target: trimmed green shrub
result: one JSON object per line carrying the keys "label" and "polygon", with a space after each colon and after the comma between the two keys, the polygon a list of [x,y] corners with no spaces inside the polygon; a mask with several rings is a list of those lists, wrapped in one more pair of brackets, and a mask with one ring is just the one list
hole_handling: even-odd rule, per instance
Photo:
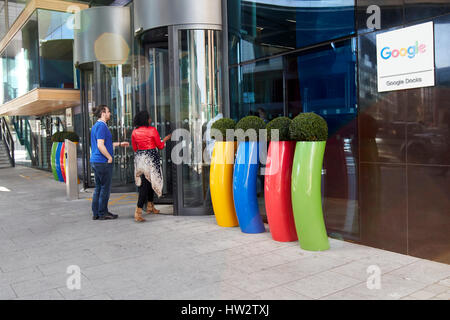
{"label": "trimmed green shrub", "polygon": [[315,113],[311,112],[312,113],[302,113],[297,116],[293,119],[289,128],[291,140],[302,141],[326,141],[328,137],[328,127],[325,119]]}
{"label": "trimmed green shrub", "polygon": [[[249,116],[242,118],[236,125],[236,130],[241,129],[245,132],[250,129],[254,129],[256,131],[257,137],[258,139],[259,137],[259,130],[261,129],[265,129],[266,125],[264,121],[259,117],[255,116]],[[247,139],[252,140],[254,140],[248,137],[246,137]]]}
{"label": "trimmed green shrub", "polygon": [[290,136],[289,127],[292,121],[292,120],[286,117],[277,117],[268,123],[266,127],[267,131],[268,141],[272,140],[271,135],[271,130],[275,130],[278,129],[279,131],[279,141],[288,141],[290,140]]}
{"label": "trimmed green shrub", "polygon": [[66,138],[67,139],[73,142],[79,142],[79,136],[75,132],[71,132],[63,131],[61,132],[56,132],[56,133],[52,135],[51,141],[54,142],[64,142]]}
{"label": "trimmed green shrub", "polygon": [[[215,129],[220,131],[222,135],[223,140],[225,141],[226,139],[226,131],[227,129],[231,129],[234,130],[236,125],[236,123],[233,119],[227,118],[223,118],[216,121],[212,124],[211,129]],[[234,134],[233,137],[231,141],[234,141]],[[216,140],[218,140],[217,137]]]}

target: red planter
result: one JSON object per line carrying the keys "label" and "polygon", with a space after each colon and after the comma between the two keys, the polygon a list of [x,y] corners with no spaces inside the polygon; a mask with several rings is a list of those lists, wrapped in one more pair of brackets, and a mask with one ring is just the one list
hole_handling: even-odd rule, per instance
{"label": "red planter", "polygon": [[277,241],[283,242],[298,241],[293,214],[291,198],[291,179],[292,165],[295,149],[295,141],[274,141],[269,144],[266,170],[265,173],[265,204],[268,222],[272,238]]}

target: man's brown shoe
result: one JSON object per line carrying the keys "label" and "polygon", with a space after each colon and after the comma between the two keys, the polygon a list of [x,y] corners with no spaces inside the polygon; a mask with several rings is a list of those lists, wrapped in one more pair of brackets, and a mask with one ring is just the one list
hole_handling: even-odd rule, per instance
{"label": "man's brown shoe", "polygon": [[138,206],[135,211],[135,215],[134,217],[136,222],[142,222],[146,221],[142,216],[142,208],[138,208]]}

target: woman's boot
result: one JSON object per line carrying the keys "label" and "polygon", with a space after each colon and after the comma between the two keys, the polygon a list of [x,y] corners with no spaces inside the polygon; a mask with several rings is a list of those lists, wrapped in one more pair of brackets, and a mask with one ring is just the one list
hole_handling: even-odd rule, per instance
{"label": "woman's boot", "polygon": [[134,217],[136,222],[142,222],[146,221],[142,216],[142,208],[138,208],[138,206],[135,211],[135,215]]}
{"label": "woman's boot", "polygon": [[153,213],[155,214],[159,214],[160,212],[160,210],[157,210],[154,206],[153,202],[148,202],[147,205],[147,209],[146,213],[149,214]]}

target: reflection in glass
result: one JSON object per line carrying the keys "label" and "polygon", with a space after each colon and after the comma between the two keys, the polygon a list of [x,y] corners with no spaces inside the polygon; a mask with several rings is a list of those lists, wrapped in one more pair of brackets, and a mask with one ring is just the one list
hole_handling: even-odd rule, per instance
{"label": "reflection in glass", "polygon": [[201,207],[208,204],[209,192],[209,165],[204,164],[202,160],[202,154],[205,147],[203,136],[207,123],[221,111],[221,93],[220,73],[221,63],[220,48],[221,38],[220,31],[206,30],[180,30],[179,35],[180,97],[180,116],[181,122],[180,127],[189,130],[192,140],[187,142],[187,147],[191,156],[191,164],[183,164],[183,189],[184,207]]}
{"label": "reflection in glass", "polygon": [[8,19],[9,23],[9,27],[11,27],[17,18],[21,13],[25,7],[27,2],[27,0],[8,0],[8,14],[9,18]]}
{"label": "reflection in glass", "polygon": [[276,1],[237,0],[228,2],[228,13],[230,64],[235,64],[299,48],[353,34],[354,30],[354,0],[331,1],[327,0],[307,1],[300,0],[284,1]]}
{"label": "reflection in glass", "polygon": [[2,39],[5,35],[8,29],[7,17],[6,6],[5,7],[6,1],[4,0],[0,0],[0,39]]}
{"label": "reflection in glass", "polygon": [[74,78],[75,69],[73,65],[73,37],[74,39],[73,29],[69,27],[70,19],[73,14],[62,12],[58,12],[38,9],[39,32],[40,70],[40,86],[51,88],[75,88],[78,86],[74,82]]}
{"label": "reflection in glass", "polygon": [[[368,32],[375,31],[375,27],[372,25],[376,22],[371,18],[376,17],[376,13],[372,10],[368,13],[367,11],[369,7],[374,5],[380,8],[380,28],[385,29],[396,26],[402,25],[404,21],[404,0],[356,0],[357,6],[356,17],[356,21],[358,33],[364,33]],[[368,21],[370,24],[368,27]]]}
{"label": "reflection in glass", "polygon": [[237,121],[242,118],[249,115],[255,115],[261,117],[266,123],[275,118],[284,114],[283,89],[283,79],[284,75],[283,66],[283,57],[266,60],[234,68],[230,77],[230,86],[232,94],[236,95],[232,100],[231,117]]}
{"label": "reflection in glass", "polygon": [[434,17],[448,13],[450,13],[450,3],[447,1],[420,0],[419,0],[405,0],[405,21],[406,23]]}
{"label": "reflection in glass", "polygon": [[35,12],[22,28],[13,38],[3,52],[1,58],[1,74],[2,84],[0,87],[0,102],[4,103],[24,94],[33,89],[39,86],[38,42],[37,21],[37,15]]}
{"label": "reflection in glass", "polygon": [[324,209],[327,228],[331,231],[351,239],[359,239],[358,190],[357,162],[358,148],[356,93],[356,38],[332,43],[308,50],[237,67],[230,68],[230,97],[231,115],[236,121],[256,110],[262,101],[267,107],[269,118],[284,115],[292,118],[302,112],[314,112],[324,117],[329,125],[329,137],[325,151],[323,184],[324,196]]}

